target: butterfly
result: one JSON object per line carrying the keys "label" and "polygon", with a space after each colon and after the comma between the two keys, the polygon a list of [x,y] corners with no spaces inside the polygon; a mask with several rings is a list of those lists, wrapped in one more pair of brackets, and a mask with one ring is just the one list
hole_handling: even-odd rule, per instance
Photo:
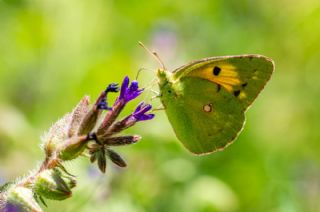
{"label": "butterfly", "polygon": [[157,74],[159,80],[160,98],[168,118],[172,126],[177,137],[188,150],[195,154],[205,154],[221,150],[233,142],[237,137],[243,128],[245,121],[245,112],[256,98],[270,78],[274,70],[274,63],[271,59],[261,55],[240,55],[236,56],[226,56],[206,58],[194,61],[177,69],[172,72],[168,71],[164,68],[158,69]]}

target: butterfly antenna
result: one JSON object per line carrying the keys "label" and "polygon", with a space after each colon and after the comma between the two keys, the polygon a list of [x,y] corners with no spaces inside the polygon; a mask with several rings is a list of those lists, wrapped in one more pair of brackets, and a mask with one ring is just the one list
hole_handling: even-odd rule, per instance
{"label": "butterfly antenna", "polygon": [[139,41],[139,45],[144,48],[147,52],[153,56],[161,66],[162,69],[166,70],[165,66],[163,62],[157,53],[148,49],[143,43]]}

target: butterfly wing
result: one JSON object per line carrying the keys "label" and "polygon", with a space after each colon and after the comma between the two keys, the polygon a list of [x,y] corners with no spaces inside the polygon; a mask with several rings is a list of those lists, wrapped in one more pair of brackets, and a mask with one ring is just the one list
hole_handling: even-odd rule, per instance
{"label": "butterfly wing", "polygon": [[172,74],[165,71],[159,71],[161,99],[165,107],[168,118],[178,138],[184,145],[187,149],[196,154],[210,153],[225,147],[235,139],[241,130],[245,119],[244,112],[254,100],[263,88],[269,79],[274,69],[274,65],[272,60],[266,57],[259,55],[241,55],[239,56],[213,57],[195,61],[175,70]]}
{"label": "butterfly wing", "polygon": [[205,79],[218,85],[219,89],[226,90],[235,97],[236,97],[244,109],[248,108],[264,87],[267,82],[270,78],[274,70],[274,64],[272,60],[262,55],[241,55],[237,56],[228,56],[207,58],[193,62],[174,71],[173,76],[174,80],[180,80],[189,77]]}

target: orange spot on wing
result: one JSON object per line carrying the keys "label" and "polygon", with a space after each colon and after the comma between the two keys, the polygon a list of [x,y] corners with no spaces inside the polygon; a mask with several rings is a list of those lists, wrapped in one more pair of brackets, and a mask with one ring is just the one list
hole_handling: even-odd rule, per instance
{"label": "orange spot on wing", "polygon": [[[215,83],[220,85],[226,89],[227,91],[232,92],[234,86],[239,85],[241,84],[236,67],[233,66],[229,64],[215,64],[215,65],[197,69],[189,73],[187,76],[193,77],[197,77],[208,80]],[[219,67],[221,70],[218,75],[214,75],[213,73],[213,69],[215,66]]]}

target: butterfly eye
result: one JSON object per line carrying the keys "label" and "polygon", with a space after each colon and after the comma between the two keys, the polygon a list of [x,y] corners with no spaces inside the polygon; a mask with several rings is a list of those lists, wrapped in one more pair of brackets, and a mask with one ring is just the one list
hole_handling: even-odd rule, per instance
{"label": "butterfly eye", "polygon": [[168,93],[172,93],[172,91],[170,90],[168,90]]}

